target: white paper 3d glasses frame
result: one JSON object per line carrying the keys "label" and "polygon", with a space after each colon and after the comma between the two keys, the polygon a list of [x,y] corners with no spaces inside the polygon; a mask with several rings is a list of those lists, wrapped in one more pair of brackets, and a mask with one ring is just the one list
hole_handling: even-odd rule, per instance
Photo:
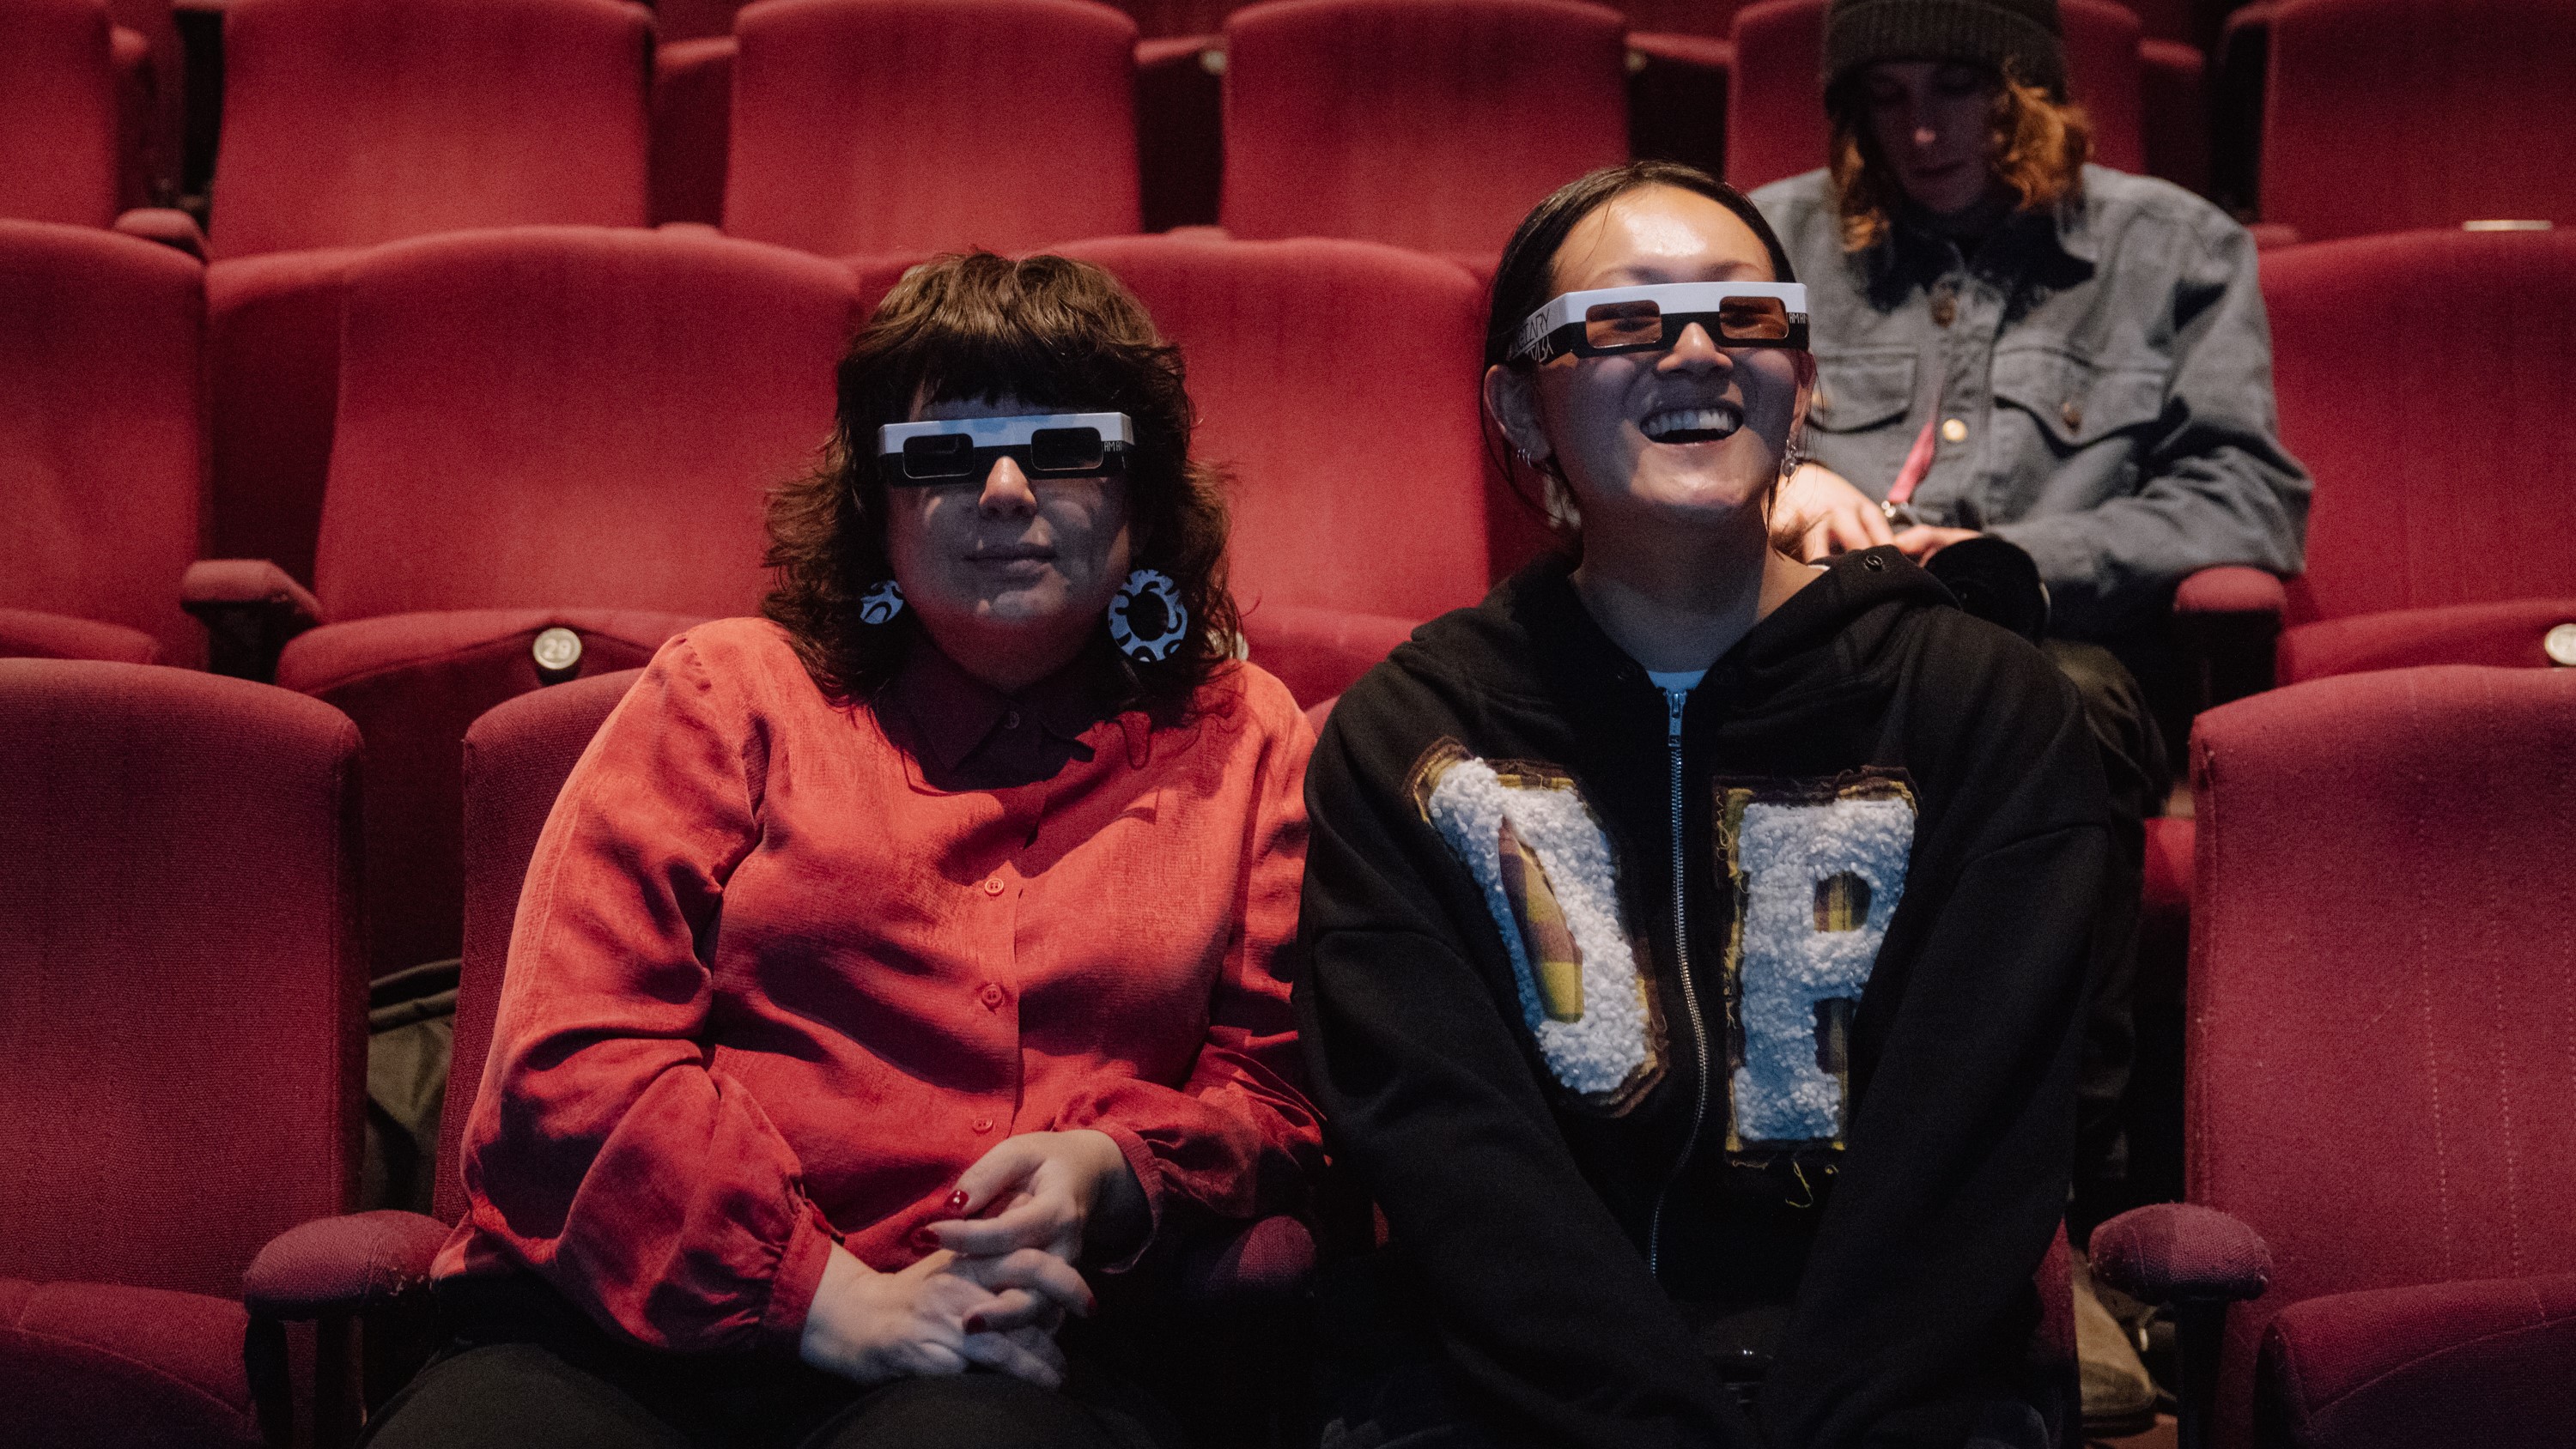
{"label": "white paper 3d glasses frame", "polygon": [[881,479],[889,486],[939,486],[982,481],[1000,457],[1010,456],[1031,482],[1123,474],[1135,440],[1129,416],[1112,412],[965,418],[884,425],[878,429],[878,462]]}
{"label": "white paper 3d glasses frame", "polygon": [[1539,365],[1566,354],[1589,357],[1671,349],[1689,323],[1699,322],[1717,347],[1808,348],[1807,289],[1799,283],[1714,282],[1644,285],[1569,292],[1554,298],[1524,321],[1510,355]]}

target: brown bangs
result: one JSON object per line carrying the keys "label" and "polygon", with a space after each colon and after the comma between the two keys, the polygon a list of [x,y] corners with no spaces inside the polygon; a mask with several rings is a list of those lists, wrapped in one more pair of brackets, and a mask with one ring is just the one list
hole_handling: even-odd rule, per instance
{"label": "brown bangs", "polygon": [[[2082,169],[2090,154],[2090,127],[2081,106],[2052,99],[2044,89],[2024,82],[2008,68],[2001,76],[1992,111],[1995,173],[2015,192],[2020,210],[2050,211],[2080,196]],[[1868,122],[1866,94],[1856,77],[1835,86],[1826,98],[1830,123],[1829,182],[1838,210],[1843,248],[1854,253],[1878,244],[1907,199],[1893,168],[1885,162]]]}

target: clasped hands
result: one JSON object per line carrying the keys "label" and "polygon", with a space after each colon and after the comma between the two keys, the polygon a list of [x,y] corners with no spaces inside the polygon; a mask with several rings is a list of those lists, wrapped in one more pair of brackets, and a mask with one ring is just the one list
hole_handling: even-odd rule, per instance
{"label": "clasped hands", "polygon": [[1943,548],[1978,534],[1976,530],[1919,525],[1893,530],[1882,507],[1834,471],[1812,462],[1801,465],[1777,491],[1770,526],[1775,546],[1806,562],[1817,562],[1841,552],[1891,544],[1919,564]]}
{"label": "clasped hands", "polygon": [[799,1354],[810,1365],[863,1384],[916,1376],[955,1375],[980,1366],[1054,1388],[1063,1378],[1065,1360],[1054,1336],[1068,1313],[1088,1317],[1097,1302],[1075,1265],[1087,1245],[1105,1252],[1142,1239],[1148,1220],[1145,1196],[1114,1138],[1089,1130],[1016,1135],[998,1144],[961,1176],[947,1204],[955,1216],[920,1228],[915,1243],[931,1251],[899,1272],[878,1272],[836,1243],[808,1313]]}

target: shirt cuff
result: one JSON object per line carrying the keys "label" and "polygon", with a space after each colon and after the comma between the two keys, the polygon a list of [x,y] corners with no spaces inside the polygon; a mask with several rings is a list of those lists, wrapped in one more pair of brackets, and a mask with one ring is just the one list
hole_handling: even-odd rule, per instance
{"label": "shirt cuff", "polygon": [[768,1303],[758,1328],[763,1342],[796,1353],[801,1347],[802,1332],[837,1237],[815,1208],[809,1206],[797,1222],[773,1275]]}
{"label": "shirt cuff", "polygon": [[1097,1271],[1110,1274],[1122,1273],[1134,1267],[1155,1242],[1161,1225],[1165,1191],[1159,1160],[1139,1135],[1128,1127],[1107,1121],[1094,1121],[1086,1126],[1108,1135],[1118,1146],[1143,1193],[1148,1209],[1148,1228],[1136,1248],[1116,1262],[1100,1266]]}

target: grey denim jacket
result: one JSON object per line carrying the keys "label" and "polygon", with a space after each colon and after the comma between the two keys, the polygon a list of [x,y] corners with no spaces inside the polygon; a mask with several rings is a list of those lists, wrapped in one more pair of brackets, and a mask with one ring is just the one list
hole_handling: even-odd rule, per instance
{"label": "grey denim jacket", "polygon": [[2279,442],[2268,331],[2250,235],[2212,205],[2161,180],[2085,166],[2081,199],[2052,214],[2017,212],[1970,257],[1946,239],[1900,223],[1872,249],[1846,254],[1821,169],[1755,191],[1807,289],[1819,380],[1805,440],[1810,455],[1874,498],[1883,498],[1928,419],[1942,422],[1934,460],[1911,501],[1924,520],[1992,531],[2033,554],[2054,598],[2052,633],[2107,640],[2153,622],[2184,575],[2215,564],[2249,564],[2287,575],[2300,567],[2311,482]]}

